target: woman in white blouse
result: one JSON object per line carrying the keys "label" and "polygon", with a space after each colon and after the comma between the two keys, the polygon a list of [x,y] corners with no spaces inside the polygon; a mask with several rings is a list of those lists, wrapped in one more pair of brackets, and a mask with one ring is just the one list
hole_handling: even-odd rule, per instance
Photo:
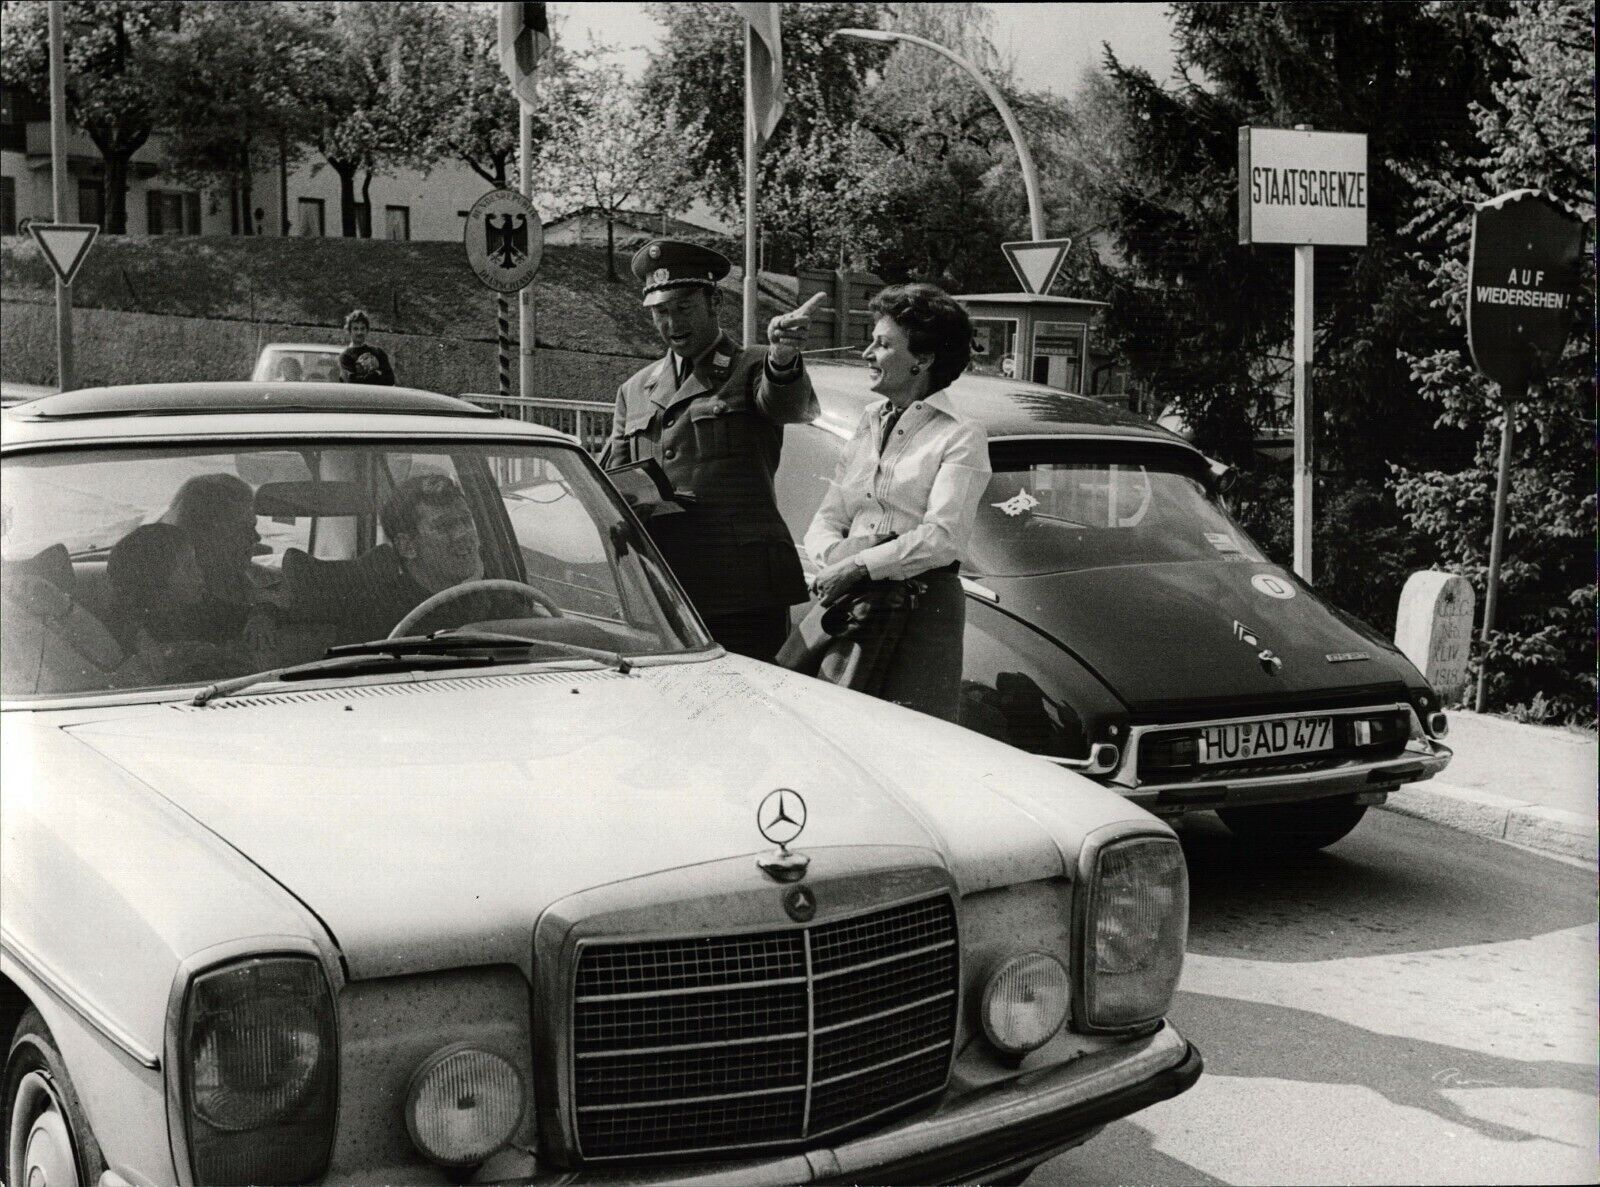
{"label": "woman in white blouse", "polygon": [[829,606],[861,583],[915,579],[923,588],[876,693],[884,698],[954,722],[958,714],[965,602],[957,573],[991,469],[983,427],[958,415],[945,388],[969,365],[972,327],[965,309],[933,285],[911,284],[883,289],[870,304],[877,318],[871,342],[863,354],[873,379],[872,390],[885,398],[866,408],[838,464],[836,476],[805,537],[805,549],[821,569],[813,584],[820,602]]}

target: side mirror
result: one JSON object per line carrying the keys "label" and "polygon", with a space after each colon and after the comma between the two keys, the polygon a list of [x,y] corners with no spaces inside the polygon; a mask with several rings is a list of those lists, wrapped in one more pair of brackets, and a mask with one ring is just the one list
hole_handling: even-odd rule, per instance
{"label": "side mirror", "polygon": [[1212,491],[1219,496],[1226,495],[1236,484],[1238,477],[1237,469],[1217,460],[1208,458],[1209,481]]}

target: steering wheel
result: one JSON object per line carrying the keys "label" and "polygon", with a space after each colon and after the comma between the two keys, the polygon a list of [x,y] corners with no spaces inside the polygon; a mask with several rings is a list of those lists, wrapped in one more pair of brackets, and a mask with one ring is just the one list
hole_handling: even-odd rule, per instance
{"label": "steering wheel", "polygon": [[505,579],[476,579],[459,584],[433,594],[408,612],[389,633],[387,638],[392,639],[408,635],[423,618],[437,608],[475,592],[511,593],[520,597],[542,610],[550,617],[562,617],[561,609],[541,592],[521,582]]}

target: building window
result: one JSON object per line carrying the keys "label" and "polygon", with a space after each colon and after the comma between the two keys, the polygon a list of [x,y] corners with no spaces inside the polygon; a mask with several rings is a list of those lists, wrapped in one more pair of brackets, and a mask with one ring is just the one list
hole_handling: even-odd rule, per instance
{"label": "building window", "polygon": [[1075,393],[1083,391],[1083,366],[1085,350],[1086,326],[1079,323],[1041,322],[1035,326],[1031,375],[1034,381]]}
{"label": "building window", "polygon": [[104,227],[104,194],[103,183],[98,180],[79,180],[78,185],[78,222],[87,224],[91,223]]}
{"label": "building window", "polygon": [[298,201],[297,235],[309,237],[321,237],[325,235],[325,203],[323,199],[301,197]]}
{"label": "building window", "polygon": [[356,236],[363,238],[371,238],[371,209],[368,203],[356,202],[353,207]]}
{"label": "building window", "polygon": [[1015,355],[1019,323],[1014,319],[976,317],[972,319],[974,342],[972,370],[981,374],[1018,378]]}
{"label": "building window", "polygon": [[150,235],[179,235],[199,233],[199,195],[194,192],[149,190],[146,195],[147,207],[147,228]]}
{"label": "building window", "polygon": [[411,239],[410,226],[410,214],[408,206],[396,205],[387,205],[386,210],[386,239],[405,241]]}
{"label": "building window", "polygon": [[0,177],[0,234],[9,235],[18,234],[15,179],[8,177]]}

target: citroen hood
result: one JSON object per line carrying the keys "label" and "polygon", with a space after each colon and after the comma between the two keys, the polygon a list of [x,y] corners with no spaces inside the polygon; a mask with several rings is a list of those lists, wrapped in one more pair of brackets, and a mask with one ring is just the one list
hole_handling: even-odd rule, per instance
{"label": "citroen hood", "polygon": [[[867,845],[916,847],[949,870],[963,891],[1071,873],[1061,828],[1006,791],[1005,768],[1017,764],[1058,792],[1077,777],[939,722],[942,741],[897,779],[894,764],[872,769],[847,755],[825,723],[829,718],[874,735],[892,749],[906,711],[762,665],[730,658],[616,671],[525,672],[251,694],[201,707],[169,704],[73,727],[70,732],[216,833],[320,917],[357,978],[483,963],[528,964],[534,923],[544,906],[574,892],[672,869],[773,850],[757,828],[757,806],[777,786],[800,791],[809,809],[797,850]],[[1078,779],[1094,804],[1090,823],[1143,813]],[[805,684],[838,694],[810,708]],[[765,884],[752,859],[752,886]]]}
{"label": "citroen hood", "polygon": [[1422,677],[1393,645],[1329,606],[1295,575],[1274,565],[1218,562],[1187,562],[1117,566],[1023,578],[983,578],[1000,596],[999,605],[1049,635],[1086,664],[1132,711],[1281,704],[1288,698],[1309,698],[1335,694],[1403,695],[1406,686],[1420,684]]}

